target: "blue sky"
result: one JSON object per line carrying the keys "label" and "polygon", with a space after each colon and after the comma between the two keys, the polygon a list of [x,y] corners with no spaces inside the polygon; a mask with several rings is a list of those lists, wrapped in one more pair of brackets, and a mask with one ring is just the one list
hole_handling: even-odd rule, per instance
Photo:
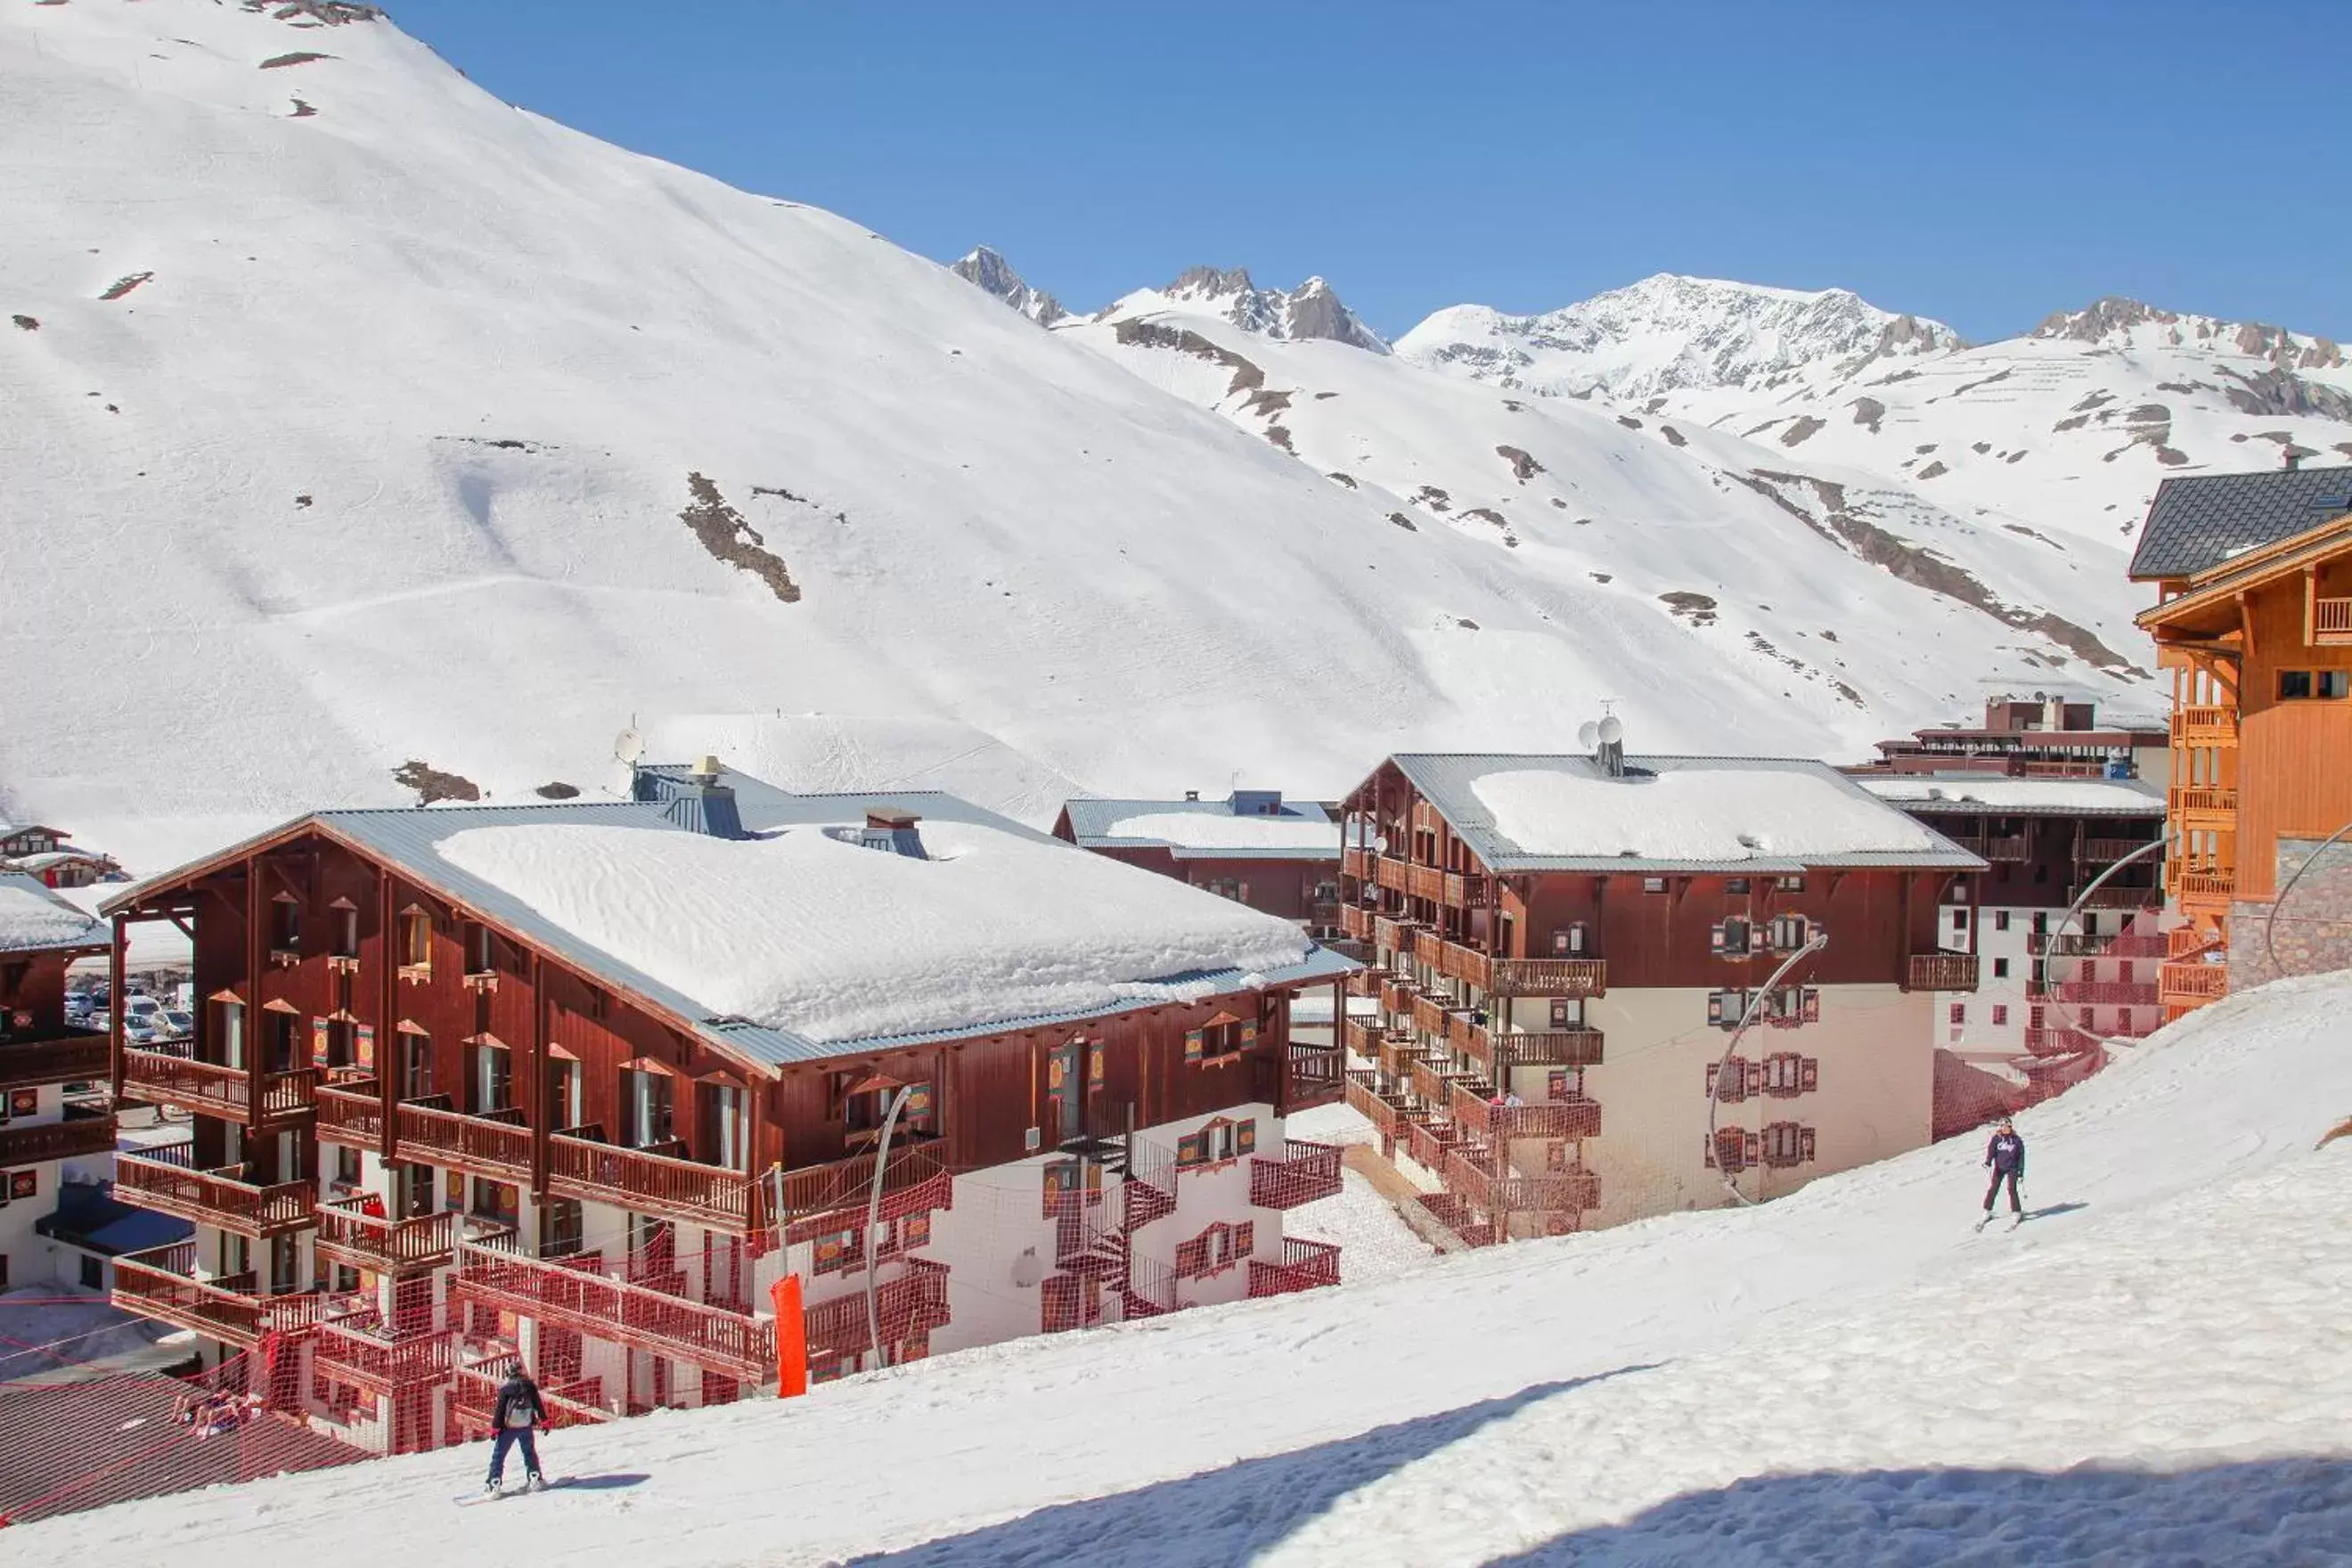
{"label": "blue sky", "polygon": [[1286,286],[1319,271],[1379,330],[1393,334],[1451,302],[1539,310],[1662,270],[1857,291],[1879,305],[1942,318],[1974,340],[2007,335],[2103,293],[2352,339],[2352,157],[2325,84],[2352,55],[2352,0],[2299,4],[1987,0],[1634,4],[1300,0],[1282,5],[1121,0],[982,5],[907,0],[392,0],[394,17],[494,94],[602,137],[757,190],[830,207],[940,260],[991,243],[1031,280],[1083,310],[1198,262],[1247,266],[1259,282]]}

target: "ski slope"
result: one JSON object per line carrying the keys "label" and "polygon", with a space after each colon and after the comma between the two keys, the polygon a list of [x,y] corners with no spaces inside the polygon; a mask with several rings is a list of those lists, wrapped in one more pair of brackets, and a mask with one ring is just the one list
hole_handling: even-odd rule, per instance
{"label": "ski slope", "polygon": [[562,1560],[572,1568],[851,1563],[911,1568],[1083,1563],[1118,1567],[1815,1563],[2336,1563],[2352,1553],[2352,1342],[2339,1322],[2352,1272],[2340,1220],[2352,1204],[2352,1138],[2314,1147],[2352,1108],[2352,1059],[2340,1046],[2352,975],[2293,981],[2228,1000],[2158,1036],[2115,1068],[2024,1117],[2032,1219],[1974,1235],[1981,1144],[1967,1138],[1817,1183],[1763,1208],[1679,1215],[1594,1234],[1443,1258],[1388,1281],[1000,1346],[822,1388],[804,1400],[660,1415],[549,1439],[550,1469],[585,1483],[562,1493],[461,1511],[449,1500],[478,1485],[482,1447],[149,1502],[26,1527],[5,1544],[19,1560],[146,1565],[167,1539],[175,1568],[241,1568],[300,1539],[328,1542],[344,1563]]}

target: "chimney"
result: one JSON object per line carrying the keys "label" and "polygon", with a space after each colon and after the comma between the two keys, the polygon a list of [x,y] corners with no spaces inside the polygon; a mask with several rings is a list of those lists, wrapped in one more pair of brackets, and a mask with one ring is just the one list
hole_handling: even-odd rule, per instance
{"label": "chimney", "polygon": [[928,858],[919,830],[919,817],[917,814],[898,809],[869,807],[858,842],[863,847],[920,859]]}
{"label": "chimney", "polygon": [[716,780],[721,770],[721,764],[716,755],[705,754],[699,758],[691,770],[692,775],[696,780],[707,784]]}
{"label": "chimney", "polygon": [[1197,803],[1201,797],[1198,790],[1187,790],[1184,794],[1184,798],[1186,802]]}
{"label": "chimney", "polygon": [[2283,447],[2282,454],[2284,468],[2290,472],[2298,470],[2303,453],[2290,442]]}

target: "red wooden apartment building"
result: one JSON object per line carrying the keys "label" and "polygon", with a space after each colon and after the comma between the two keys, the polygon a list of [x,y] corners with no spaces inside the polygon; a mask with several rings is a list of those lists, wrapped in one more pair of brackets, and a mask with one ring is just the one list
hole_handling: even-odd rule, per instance
{"label": "red wooden apartment building", "polygon": [[[1283,1116],[1341,1095],[1338,1050],[1294,1046],[1286,1021],[1297,988],[1336,985],[1351,966],[1286,923],[1090,856],[942,794],[795,796],[710,764],[636,770],[630,803],[321,811],[147,882],[111,903],[117,966],[134,922],[172,920],[193,932],[198,1029],[184,1046],[111,1048],[119,1095],[194,1112],[188,1144],[120,1158],[118,1195],[195,1223],[194,1241],[116,1265],[121,1304],[196,1331],[215,1355],[264,1347],[274,1394],[339,1436],[381,1450],[424,1448],[478,1426],[506,1361],[529,1360],[563,1420],[730,1400],[778,1379],[772,1285],[797,1276],[813,1378],[1006,1338],[1336,1281],[1336,1249],[1283,1237],[1283,1210],[1339,1189],[1337,1151],[1285,1142]],[[877,1163],[882,1225],[865,1223]]]}
{"label": "red wooden apartment building", "polygon": [[1319,940],[1338,937],[1340,837],[1338,822],[1318,803],[1286,800],[1278,791],[1236,789],[1224,800],[1202,800],[1195,791],[1180,801],[1084,798],[1066,801],[1054,829],[1055,836],[1094,852],[1169,876],[1300,924]]}
{"label": "red wooden apartment building", "polygon": [[57,1207],[65,1162],[103,1162],[114,1146],[115,1120],[111,1112],[68,1102],[67,1085],[102,1080],[108,1072],[106,1037],[65,1023],[66,973],[72,961],[107,951],[106,927],[26,875],[0,872],[0,1289],[47,1276],[52,1251],[37,1237],[36,1224]]}
{"label": "red wooden apartment building", "polygon": [[[1754,758],[1628,757],[1608,744],[1590,755],[1393,755],[1342,802],[1352,840],[1342,865],[1344,924],[1375,956],[1349,984],[1381,1000],[1378,1024],[1349,1023],[1349,1101],[1372,1121],[1433,1214],[1470,1242],[1557,1233],[1723,1201],[1727,1175],[1749,1197],[1786,1192],[1810,1178],[1923,1144],[1931,1133],[1933,996],[1974,988],[1978,960],[1939,947],[1937,918],[1948,888],[1986,864],[1820,763]],[[1762,1020],[1718,1081],[1726,1038],[1784,957],[1826,932],[1830,942],[1758,1005]],[[1708,1095],[1722,1088],[1717,1138],[1707,1137]]]}

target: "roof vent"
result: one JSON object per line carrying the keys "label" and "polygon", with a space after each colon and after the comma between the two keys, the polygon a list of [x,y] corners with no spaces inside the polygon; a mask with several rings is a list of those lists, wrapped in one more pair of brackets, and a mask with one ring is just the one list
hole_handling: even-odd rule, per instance
{"label": "roof vent", "polygon": [[1198,790],[1186,790],[1183,795],[1186,802],[1198,802],[1201,796]]}
{"label": "roof vent", "polygon": [[856,840],[861,847],[919,859],[929,859],[919,829],[919,816],[913,813],[892,809],[868,808],[865,826]]}

